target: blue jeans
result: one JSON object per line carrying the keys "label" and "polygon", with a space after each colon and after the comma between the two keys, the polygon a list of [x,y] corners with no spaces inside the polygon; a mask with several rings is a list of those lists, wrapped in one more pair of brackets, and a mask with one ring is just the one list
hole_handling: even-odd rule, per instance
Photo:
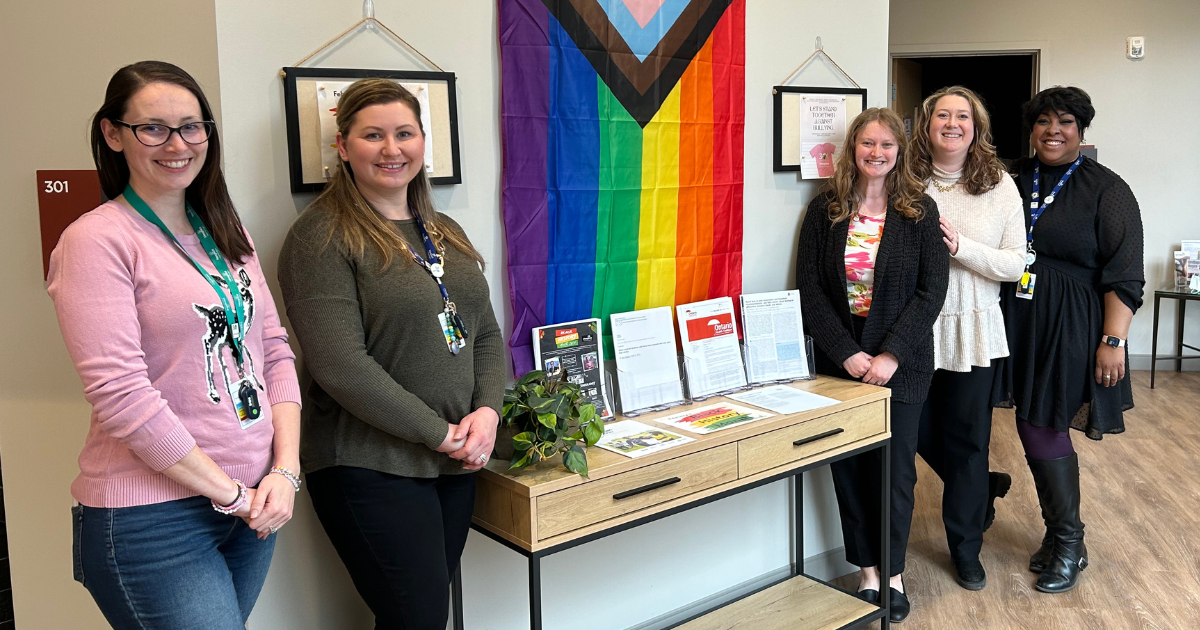
{"label": "blue jeans", "polygon": [[267,575],[276,537],[260,540],[242,519],[217,513],[206,497],[194,497],[161,503],[123,508],[73,507],[75,579],[87,588],[111,626],[118,630],[243,630]]}

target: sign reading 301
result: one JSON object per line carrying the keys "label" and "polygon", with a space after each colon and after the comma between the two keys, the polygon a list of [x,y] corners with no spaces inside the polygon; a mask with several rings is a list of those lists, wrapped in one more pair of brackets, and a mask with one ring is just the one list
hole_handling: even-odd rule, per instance
{"label": "sign reading 301", "polygon": [[48,264],[50,255],[57,243],[62,231],[80,216],[105,202],[96,170],[40,170],[36,172],[43,258],[43,278],[48,272]]}

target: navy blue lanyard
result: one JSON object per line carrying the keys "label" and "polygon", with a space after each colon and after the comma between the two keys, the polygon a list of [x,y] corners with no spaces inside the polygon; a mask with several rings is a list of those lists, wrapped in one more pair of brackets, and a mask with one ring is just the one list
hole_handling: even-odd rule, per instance
{"label": "navy blue lanyard", "polygon": [[1031,193],[1030,214],[1031,221],[1029,231],[1027,235],[1027,242],[1031,243],[1033,239],[1032,233],[1034,225],[1050,204],[1053,203],[1063,186],[1082,162],[1084,157],[1082,152],[1068,169],[1053,189],[1050,195],[1043,200],[1039,200],[1040,182],[1040,160],[1036,160]]}
{"label": "navy blue lanyard", "polygon": [[444,255],[439,254],[422,220],[414,214],[415,221],[421,236],[426,254],[424,258],[409,246],[409,250],[416,262],[426,269],[436,282],[447,307],[453,310],[452,303],[442,280],[444,273]]}

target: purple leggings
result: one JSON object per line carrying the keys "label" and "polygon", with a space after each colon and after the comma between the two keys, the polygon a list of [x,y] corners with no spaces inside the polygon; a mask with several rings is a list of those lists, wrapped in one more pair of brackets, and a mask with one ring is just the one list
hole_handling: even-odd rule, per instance
{"label": "purple leggings", "polygon": [[1070,437],[1069,432],[1059,432],[1050,427],[1037,427],[1018,417],[1017,422],[1017,429],[1027,457],[1038,460],[1045,460],[1058,459],[1075,453]]}

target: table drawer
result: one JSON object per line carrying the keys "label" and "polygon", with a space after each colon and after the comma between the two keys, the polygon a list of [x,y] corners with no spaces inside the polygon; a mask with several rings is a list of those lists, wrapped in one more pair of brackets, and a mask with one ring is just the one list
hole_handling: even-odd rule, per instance
{"label": "table drawer", "polygon": [[588,482],[582,485],[537,497],[537,539],[544,539],[646,508],[737,479],[737,444],[727,444],[606,478]]}
{"label": "table drawer", "polygon": [[885,431],[886,400],[871,403],[807,421],[740,441],[738,447],[739,477],[746,477],[814,455]]}

